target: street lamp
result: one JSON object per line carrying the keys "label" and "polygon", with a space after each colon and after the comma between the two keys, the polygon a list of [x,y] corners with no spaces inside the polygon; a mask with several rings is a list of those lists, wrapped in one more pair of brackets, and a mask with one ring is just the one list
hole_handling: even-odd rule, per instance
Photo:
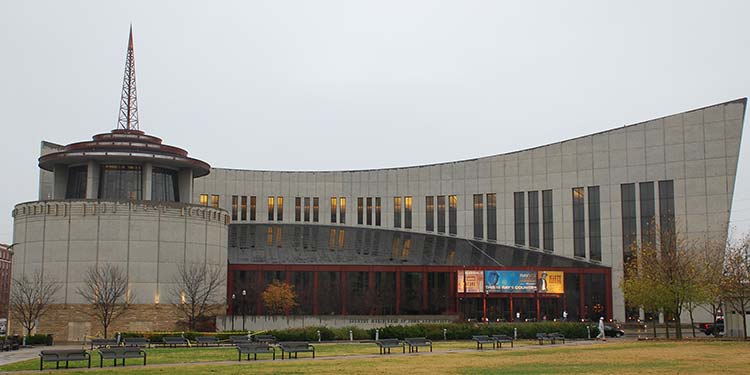
{"label": "street lamp", "polygon": [[235,293],[232,293],[231,298],[232,302],[231,303],[231,317],[232,321],[231,323],[232,331],[234,331],[235,305],[235,301],[236,297]]}
{"label": "street lamp", "polygon": [[242,291],[242,300],[241,302],[242,306],[243,326],[243,331],[245,331],[245,327],[246,301],[246,291],[244,288]]}

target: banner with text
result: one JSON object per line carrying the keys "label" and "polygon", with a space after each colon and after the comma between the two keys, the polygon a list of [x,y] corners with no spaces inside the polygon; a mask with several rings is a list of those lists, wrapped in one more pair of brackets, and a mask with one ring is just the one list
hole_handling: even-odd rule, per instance
{"label": "banner with text", "polygon": [[564,271],[538,271],[538,289],[539,293],[551,293],[564,294]]}
{"label": "banner with text", "polygon": [[457,291],[460,293],[484,293],[484,271],[463,270],[459,270],[457,273]]}
{"label": "banner with text", "polygon": [[485,271],[485,280],[486,290],[491,293],[534,293],[537,289],[537,272],[533,271]]}

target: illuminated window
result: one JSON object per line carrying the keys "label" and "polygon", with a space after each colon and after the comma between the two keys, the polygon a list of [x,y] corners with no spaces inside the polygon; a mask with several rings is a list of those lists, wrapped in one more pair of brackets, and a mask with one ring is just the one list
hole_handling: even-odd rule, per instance
{"label": "illuminated window", "polygon": [[375,201],[375,225],[377,226],[381,226],[381,206],[382,208],[381,202],[381,198],[376,196]]}
{"label": "illuminated window", "polygon": [[256,219],[256,211],[257,205],[256,196],[251,196],[250,199],[250,219],[251,221],[255,221]]}
{"label": "illuminated window", "polygon": [[341,197],[340,199],[339,197],[339,206],[340,210],[339,215],[339,220],[341,224],[345,224],[346,222],[346,199],[345,197]]}
{"label": "illuminated window", "polygon": [[372,225],[372,216],[373,210],[372,203],[373,205],[372,199],[373,198],[369,197],[367,198],[366,199],[366,206],[367,208],[366,213],[367,217],[366,221],[367,225]]}
{"label": "illuminated window", "polygon": [[208,195],[206,194],[201,194],[200,197],[200,205],[205,206],[209,205],[208,204]]}
{"label": "illuminated window", "polygon": [[483,194],[473,194],[473,220],[474,234],[474,238],[482,239],[484,236],[483,230],[484,222],[483,218],[484,214],[483,199]]}
{"label": "illuminated window", "polygon": [[337,221],[337,198],[335,197],[331,197],[330,202],[330,215],[331,223],[336,223]]}
{"label": "illuminated window", "polygon": [[220,199],[219,195],[212,195],[211,198],[211,206],[215,208],[219,208],[220,204]]}
{"label": "illuminated window", "polygon": [[309,222],[310,220],[310,199],[309,197],[305,197],[304,200],[304,220],[305,222]]}
{"label": "illuminated window", "polygon": [[585,221],[584,198],[584,189],[581,187],[572,188],[573,210],[574,252],[574,256],[581,257],[586,257],[585,234]]}
{"label": "illuminated window", "polygon": [[273,221],[274,219],[274,198],[273,196],[269,196],[267,201],[268,207],[268,221]]}
{"label": "illuminated window", "polygon": [[232,196],[231,211],[231,217],[233,221],[239,220],[238,219],[238,196],[234,195]]}
{"label": "illuminated window", "polygon": [[300,197],[295,197],[295,222],[297,222],[301,221],[301,203],[302,201]]}
{"label": "illuminated window", "polygon": [[313,200],[313,222],[319,222],[319,199],[318,197],[314,197]]}
{"label": "illuminated window", "polygon": [[445,222],[446,204],[445,197],[445,195],[437,196],[438,215],[437,218],[437,233],[445,233]]}
{"label": "illuminated window", "polygon": [[449,195],[449,235],[457,235],[457,195]]}
{"label": "illuminated window", "polygon": [[410,196],[406,196],[408,197],[404,197],[404,227],[408,229],[412,229],[412,197]]}
{"label": "illuminated window", "polygon": [[358,196],[357,201],[357,224],[362,225],[363,223],[363,198]]}
{"label": "illuminated window", "polygon": [[247,219],[247,196],[242,196],[241,199],[241,214],[240,218],[242,221],[246,221]]}
{"label": "illuminated window", "polygon": [[426,212],[425,211],[426,217],[426,231],[430,232],[434,231],[434,196],[426,196],[425,202]]}
{"label": "illuminated window", "polygon": [[394,227],[399,228],[401,227],[401,222],[402,212],[401,206],[402,198],[400,197],[394,197]]}
{"label": "illuminated window", "polygon": [[279,221],[283,221],[283,197],[279,196],[276,198],[277,208],[277,215],[276,220]]}

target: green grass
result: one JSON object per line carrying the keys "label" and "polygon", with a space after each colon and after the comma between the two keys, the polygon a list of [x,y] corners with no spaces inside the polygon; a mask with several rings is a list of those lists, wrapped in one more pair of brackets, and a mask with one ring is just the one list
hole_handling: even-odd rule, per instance
{"label": "green grass", "polygon": [[[310,354],[300,354],[300,360],[285,360],[236,363],[236,350],[229,348],[215,348],[149,349],[149,366],[138,366],[136,359],[126,368],[118,368],[117,373],[159,374],[178,373],[182,374],[297,373],[328,373],[367,374],[375,372],[389,374],[430,374],[441,373],[464,374],[577,374],[582,373],[605,374],[652,374],[675,373],[702,374],[710,373],[725,374],[746,374],[750,364],[750,342],[643,342],[625,341],[591,345],[576,345],[523,349],[494,351],[490,350],[482,351],[470,350],[475,345],[470,341],[436,342],[434,355],[393,354],[389,356],[368,356],[342,357],[347,355],[378,354],[377,348],[373,343],[353,344],[318,344],[315,349],[320,355],[314,360],[301,360]],[[0,371],[38,369],[38,359],[0,367]],[[111,373],[114,369],[110,367],[102,370],[64,372],[90,374]],[[192,363],[188,365],[169,365],[177,363]],[[153,366],[160,363],[167,365]]]}

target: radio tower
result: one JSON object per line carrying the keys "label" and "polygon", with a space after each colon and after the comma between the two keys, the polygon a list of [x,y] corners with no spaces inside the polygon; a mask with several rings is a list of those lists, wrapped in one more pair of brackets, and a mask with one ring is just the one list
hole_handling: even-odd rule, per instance
{"label": "radio tower", "polygon": [[134,56],[132,24],[130,30],[124,77],[121,98],[119,118],[118,123],[118,127],[127,130],[139,130],[138,112],[137,105],[136,80]]}

